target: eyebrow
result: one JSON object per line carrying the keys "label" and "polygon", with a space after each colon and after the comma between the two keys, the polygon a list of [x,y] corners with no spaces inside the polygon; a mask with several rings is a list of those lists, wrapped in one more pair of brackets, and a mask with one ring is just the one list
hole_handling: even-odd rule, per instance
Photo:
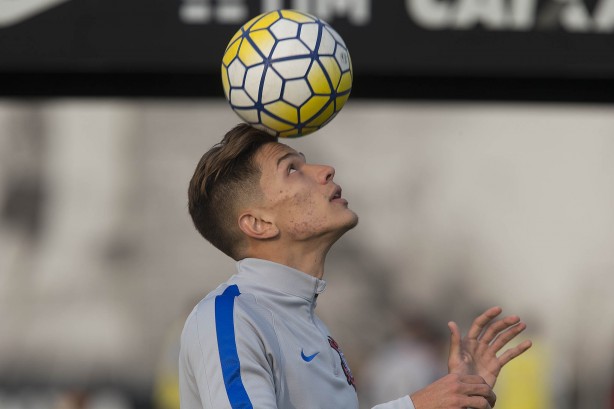
{"label": "eyebrow", "polygon": [[306,159],[305,155],[301,152],[289,152],[284,155],[280,157],[277,161],[277,167],[285,160],[286,160],[292,157],[298,156],[302,157],[303,160],[307,160]]}

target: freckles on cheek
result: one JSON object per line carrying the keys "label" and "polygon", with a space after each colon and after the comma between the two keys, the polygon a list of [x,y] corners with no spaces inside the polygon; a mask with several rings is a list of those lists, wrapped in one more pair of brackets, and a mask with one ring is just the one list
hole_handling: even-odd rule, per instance
{"label": "freckles on cheek", "polygon": [[291,224],[291,231],[292,235],[298,238],[302,237],[303,236],[307,233],[312,231],[315,228],[310,223],[306,222],[302,221],[304,222],[300,222]]}
{"label": "freckles on cheek", "polygon": [[298,213],[304,215],[313,215],[314,212],[315,202],[310,194],[304,194],[298,193],[293,195],[290,199],[290,206]]}
{"label": "freckles on cheek", "polygon": [[300,237],[306,234],[310,234],[317,231],[322,228],[324,222],[316,213],[316,202],[311,195],[298,194],[293,196],[289,202],[289,209],[292,209],[289,219],[289,227],[293,235]]}

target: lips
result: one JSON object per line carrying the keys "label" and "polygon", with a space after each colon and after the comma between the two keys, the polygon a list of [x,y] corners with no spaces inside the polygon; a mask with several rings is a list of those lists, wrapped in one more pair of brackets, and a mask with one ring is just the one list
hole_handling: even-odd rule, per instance
{"label": "lips", "polygon": [[337,186],[334,190],[330,198],[330,201],[332,201],[336,199],[340,199],[341,197],[342,191],[341,187]]}

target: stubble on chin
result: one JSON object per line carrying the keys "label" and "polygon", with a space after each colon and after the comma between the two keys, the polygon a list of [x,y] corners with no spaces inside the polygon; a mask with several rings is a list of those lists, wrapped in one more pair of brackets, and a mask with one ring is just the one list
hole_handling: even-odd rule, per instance
{"label": "stubble on chin", "polygon": [[348,222],[348,226],[346,230],[345,230],[346,232],[350,230],[351,230],[357,226],[359,222],[359,218],[357,214],[354,212],[348,209],[353,215],[352,219]]}

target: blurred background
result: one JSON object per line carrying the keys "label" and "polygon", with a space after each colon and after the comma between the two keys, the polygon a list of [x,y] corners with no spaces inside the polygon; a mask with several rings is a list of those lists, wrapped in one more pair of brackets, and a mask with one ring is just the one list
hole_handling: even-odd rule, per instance
{"label": "blurred background", "polygon": [[448,342],[447,322],[454,319],[466,330],[476,314],[495,304],[527,321],[534,348],[507,366],[496,387],[500,409],[614,409],[614,0],[417,0],[376,2],[367,0],[156,0],[0,0],[0,409],[178,409],[176,381],[178,337],[187,314],[203,296],[234,273],[234,262],[205,242],[193,228],[187,210],[187,185],[199,157],[239,121],[223,97],[218,65],[229,37],[251,16],[276,8],[295,8],[318,15],[333,25],[348,44],[355,72],[353,94],[343,110],[329,125],[311,136],[286,142],[315,162],[335,165],[336,179],[361,221],[330,253],[326,272],[327,288],[318,305],[319,316],[331,327],[353,370],[363,408],[413,392],[445,373]]}

